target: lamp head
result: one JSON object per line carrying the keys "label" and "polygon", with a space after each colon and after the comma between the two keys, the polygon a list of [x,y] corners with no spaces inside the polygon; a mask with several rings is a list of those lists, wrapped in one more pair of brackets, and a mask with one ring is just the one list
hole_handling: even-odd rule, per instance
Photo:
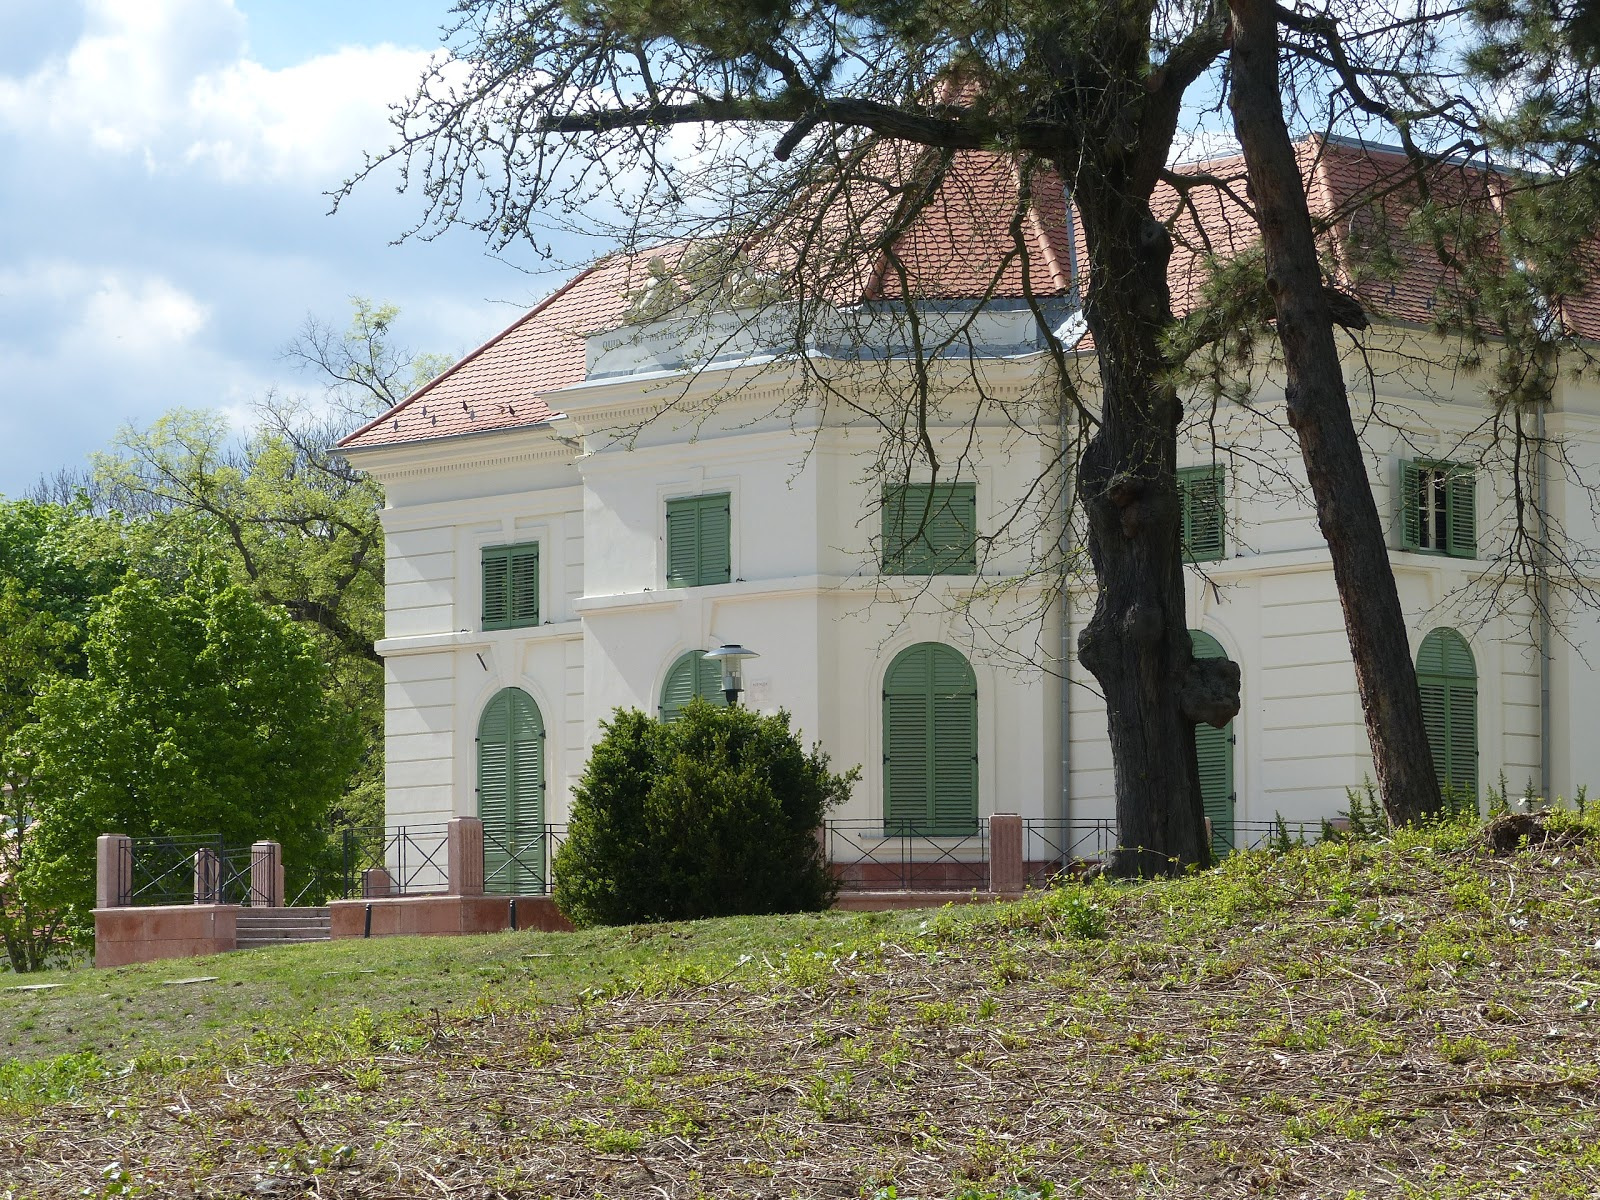
{"label": "lamp head", "polygon": [[703,658],[721,663],[723,688],[724,693],[729,706],[736,705],[738,695],[742,690],[742,660],[761,656],[756,652],[749,650],[738,644],[725,644],[704,654]]}

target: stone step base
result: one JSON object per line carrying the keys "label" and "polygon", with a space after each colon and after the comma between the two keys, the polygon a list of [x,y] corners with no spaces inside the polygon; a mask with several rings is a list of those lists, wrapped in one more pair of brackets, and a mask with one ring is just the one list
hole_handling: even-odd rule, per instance
{"label": "stone step base", "polygon": [[242,911],[237,916],[237,945],[242,949],[273,945],[325,941],[331,939],[331,919],[328,908],[273,909]]}

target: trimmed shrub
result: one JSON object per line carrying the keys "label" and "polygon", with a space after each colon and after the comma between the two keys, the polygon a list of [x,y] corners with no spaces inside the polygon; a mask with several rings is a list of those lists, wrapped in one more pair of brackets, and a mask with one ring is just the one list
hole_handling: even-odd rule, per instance
{"label": "trimmed shrub", "polygon": [[661,723],[636,710],[618,710],[603,729],[575,793],[568,834],[554,861],[556,903],[573,922],[583,925],[822,910],[831,904],[837,889],[815,834],[828,810],[846,800],[860,768],[832,774],[828,756],[814,745],[808,753],[790,728],[787,712],[767,717],[739,707],[719,708],[697,699],[672,723]]}

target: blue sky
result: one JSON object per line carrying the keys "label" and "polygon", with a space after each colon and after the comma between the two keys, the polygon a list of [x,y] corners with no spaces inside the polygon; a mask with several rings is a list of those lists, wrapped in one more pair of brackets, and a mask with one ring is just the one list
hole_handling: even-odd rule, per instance
{"label": "blue sky", "polygon": [[401,305],[400,340],[414,349],[463,354],[559,281],[490,258],[472,233],[390,245],[419,213],[418,203],[382,183],[368,186],[334,217],[325,194],[387,140],[386,105],[406,92],[436,47],[448,0],[0,0],[0,316],[0,495],[19,495],[42,473],[82,462],[127,423],[145,424],[174,406],[221,408],[243,427],[255,400],[269,390],[312,391],[316,383],[281,360],[281,350],[310,313],[342,327],[354,294]]}

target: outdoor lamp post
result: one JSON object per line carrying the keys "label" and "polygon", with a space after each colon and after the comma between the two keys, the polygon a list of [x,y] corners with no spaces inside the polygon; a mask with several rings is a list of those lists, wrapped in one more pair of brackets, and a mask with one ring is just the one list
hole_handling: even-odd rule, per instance
{"label": "outdoor lamp post", "polygon": [[720,662],[722,669],[722,681],[725,698],[730,707],[737,705],[739,693],[743,690],[742,683],[742,660],[759,657],[758,653],[737,644],[726,644],[704,654],[705,659]]}

